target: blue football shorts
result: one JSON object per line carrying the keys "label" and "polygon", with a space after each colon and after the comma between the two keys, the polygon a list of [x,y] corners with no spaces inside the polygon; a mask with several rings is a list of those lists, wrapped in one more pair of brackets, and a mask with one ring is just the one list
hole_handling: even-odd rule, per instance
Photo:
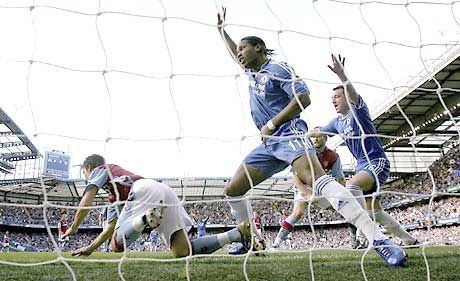
{"label": "blue football shorts", "polygon": [[363,189],[363,195],[368,195],[373,193],[377,191],[377,181],[381,188],[388,178],[390,174],[390,161],[386,158],[377,158],[375,159],[371,159],[370,163],[366,161],[358,164],[356,168],[356,173],[362,171],[366,172],[373,177],[377,176],[377,180],[374,182],[374,186],[370,190],[364,191]]}
{"label": "blue football shorts", "polygon": [[298,122],[296,128],[288,128],[280,135],[285,136],[297,136],[299,137],[280,140],[280,139],[275,140],[273,139],[269,140],[266,144],[261,144],[249,153],[243,160],[245,164],[262,172],[265,176],[269,177],[283,170],[294,162],[294,160],[307,153],[316,153],[315,148],[310,139],[299,134],[306,132],[308,130],[304,122]]}

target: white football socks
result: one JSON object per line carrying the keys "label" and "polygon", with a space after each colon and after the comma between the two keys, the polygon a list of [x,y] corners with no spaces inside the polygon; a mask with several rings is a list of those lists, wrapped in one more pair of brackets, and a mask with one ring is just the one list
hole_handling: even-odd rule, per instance
{"label": "white football socks", "polygon": [[[359,186],[350,184],[347,184],[346,187],[355,197],[358,202],[365,211],[366,209],[366,201],[362,190]],[[362,240],[364,237],[364,235],[361,230],[357,229],[355,236],[358,238],[356,239]],[[372,217],[371,215],[371,219],[373,219]]]}
{"label": "white football socks", "polygon": [[[375,217],[377,222],[383,226],[391,233],[403,240],[406,245],[411,245],[417,240],[412,236],[404,229],[402,227],[398,222],[385,211],[383,210],[375,210]],[[370,216],[372,217],[372,211],[369,211]]]}
{"label": "white football socks", "polygon": [[316,180],[317,191],[319,195],[326,197],[334,209],[340,213],[347,221],[355,225],[357,229],[361,230],[368,240],[370,242],[376,240],[386,239],[386,236],[380,231],[378,227],[370,218],[366,210],[362,208],[351,192],[337,182],[331,177],[327,175],[324,175]]}
{"label": "white football socks", "polygon": [[228,203],[230,204],[231,210],[232,215],[236,218],[238,224],[244,221],[249,222],[250,224],[252,233],[256,235],[259,239],[263,240],[262,236],[259,233],[253,221],[252,214],[252,209],[250,204],[249,204],[247,199],[243,197],[233,197],[227,196],[227,198],[232,199],[234,199]]}

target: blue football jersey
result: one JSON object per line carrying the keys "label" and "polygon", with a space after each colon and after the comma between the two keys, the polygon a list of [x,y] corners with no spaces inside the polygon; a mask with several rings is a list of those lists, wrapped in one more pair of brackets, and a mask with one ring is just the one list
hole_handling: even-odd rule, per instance
{"label": "blue football jersey", "polygon": [[206,235],[206,225],[207,221],[206,220],[204,221],[198,221],[197,224],[197,232],[199,237]]}
{"label": "blue football jersey", "polygon": [[154,231],[151,231],[150,235],[150,239],[152,243],[156,243],[158,239],[159,233],[157,231],[153,230]]}
{"label": "blue football jersey", "polygon": [[[252,74],[250,69],[246,69],[249,79],[250,106],[252,118],[259,130],[270,120],[285,108],[289,104],[291,100],[295,98],[294,93],[298,95],[309,94],[308,86],[301,80],[292,81],[299,78],[293,76],[294,70],[287,64],[282,62],[278,62],[268,59],[261,67],[260,71]],[[292,126],[292,122],[286,122],[280,126],[273,135],[278,136],[285,135],[286,128]],[[299,119],[298,115],[295,119]]]}
{"label": "blue football jersey", "polygon": [[[319,129],[324,132],[336,133],[351,137],[362,136],[363,134],[360,129],[358,122],[362,127],[365,134],[377,134],[374,124],[370,116],[369,109],[361,96],[358,96],[358,100],[357,104],[352,104],[351,110],[344,116],[340,115],[329,122],[329,124]],[[367,151],[370,160],[380,158],[386,158],[380,139],[377,137],[368,137],[364,139],[364,143],[366,150],[363,149],[361,138],[344,138],[347,146],[352,154],[358,162],[358,165],[367,161],[365,156]],[[353,111],[355,114],[357,119],[356,121],[353,115]]]}

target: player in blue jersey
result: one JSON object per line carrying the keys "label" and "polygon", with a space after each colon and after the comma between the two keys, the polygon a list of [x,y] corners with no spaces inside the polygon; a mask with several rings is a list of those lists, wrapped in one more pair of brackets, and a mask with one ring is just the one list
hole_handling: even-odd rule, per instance
{"label": "player in blue jersey", "polygon": [[157,251],[157,246],[159,234],[158,231],[156,231],[155,229],[151,231],[149,237],[150,235],[150,251],[155,252]]}
{"label": "player in blue jersey", "polygon": [[[108,202],[117,204],[109,207],[106,224],[103,230],[91,244],[71,252],[73,256],[89,255],[105,241],[111,237],[112,251],[122,251],[137,239],[147,226],[157,230],[175,257],[182,257],[192,254],[209,254],[232,242],[244,242],[251,237],[250,227],[248,223],[242,223],[229,231],[215,235],[206,236],[190,241],[186,234],[193,224],[176,194],[169,186],[150,179],[145,179],[114,164],[107,164],[102,156],[94,154],[85,159],[83,166],[84,174],[87,184],[79,207],[91,207],[95,197],[100,189],[104,189],[108,194]],[[89,208],[79,208],[75,215],[73,223],[63,236],[63,238],[75,234],[89,211]],[[119,207],[118,214],[115,207]]]}
{"label": "player in blue jersey", "polygon": [[[407,245],[414,245],[418,241],[404,230],[398,222],[382,209],[379,196],[376,198],[372,207],[372,193],[378,192],[389,176],[390,167],[390,163],[386,156],[378,136],[368,136],[362,139],[358,136],[378,134],[370,115],[368,107],[362,98],[357,92],[346,76],[343,66],[346,59],[332,55],[332,65],[328,66],[339,78],[344,83],[346,83],[346,91],[348,94],[348,104],[344,86],[334,87],[333,92],[332,102],[339,116],[330,121],[326,126],[320,128],[320,131],[329,133],[340,134],[345,140],[347,146],[357,162],[356,173],[347,183],[347,187],[357,198],[362,206],[369,210],[371,217],[375,216],[376,221],[387,229],[386,230],[400,238]],[[365,200],[363,195],[366,195]]]}
{"label": "player in blue jersey", "polygon": [[209,218],[209,217],[204,218],[206,219],[202,219],[196,220],[197,234],[198,237],[201,237],[206,236],[206,228],[207,222]]}
{"label": "player in blue jersey", "polygon": [[[282,170],[291,165],[295,173],[303,183],[316,187],[316,195],[323,196],[328,200],[334,209],[350,222],[363,231],[370,240],[390,242],[371,219],[367,213],[359,204],[350,192],[325,173],[318,160],[315,149],[308,137],[303,134],[307,132],[307,124],[300,118],[300,114],[310,103],[309,91],[305,83],[297,76],[292,68],[287,63],[275,61],[271,59],[272,50],[267,48],[264,41],[260,38],[255,36],[244,37],[237,45],[224,29],[224,24],[226,11],[225,7],[218,15],[217,27],[232,57],[245,71],[249,79],[250,104],[252,117],[256,126],[261,132],[263,142],[248,154],[225,189],[226,196],[230,198],[229,204],[238,222],[252,222],[250,206],[244,196],[249,189]],[[403,250],[392,245],[388,245],[377,250],[383,259],[390,265],[403,265],[405,258],[405,254]],[[235,253],[241,253],[248,250],[248,245],[235,249]],[[253,234],[258,235],[253,222],[251,227]],[[263,239],[259,236],[255,244],[260,248],[257,244]]]}
{"label": "player in blue jersey", "polygon": [[448,170],[450,173],[456,176],[460,176],[460,168],[459,170],[460,165],[460,161],[456,161],[455,159],[451,159],[449,162],[449,166],[450,166]]}

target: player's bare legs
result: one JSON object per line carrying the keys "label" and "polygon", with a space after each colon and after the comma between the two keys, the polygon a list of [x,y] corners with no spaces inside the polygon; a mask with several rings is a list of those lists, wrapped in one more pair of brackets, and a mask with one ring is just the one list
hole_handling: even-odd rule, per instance
{"label": "player's bare legs", "polygon": [[311,153],[300,157],[295,160],[292,165],[298,178],[304,183],[313,186],[313,178],[315,178],[316,192],[317,195],[324,196],[331,204],[333,208],[337,211],[348,221],[352,223],[362,230],[369,241],[385,239],[386,237],[379,231],[377,226],[370,219],[367,213],[359,204],[351,193],[331,177],[326,175],[319,162],[315,154]]}
{"label": "player's bare legs", "polygon": [[[412,245],[416,243],[416,239],[412,236],[405,230],[401,226],[398,221],[391,217],[387,212],[382,209],[381,202],[381,198],[376,198],[372,201],[372,197],[366,197],[366,207],[369,212],[371,218],[375,217],[376,222],[383,226],[391,233],[403,240],[405,245]],[[349,180],[349,184],[355,186],[361,187],[362,191],[369,191],[373,189],[375,185],[375,181],[374,177],[365,171],[359,171],[354,177]]]}
{"label": "player's bare legs", "polygon": [[[313,175],[315,180],[325,175],[325,173],[319,162],[319,161],[315,153],[311,153],[302,156],[298,158],[292,163],[292,167],[293,167],[296,174],[300,179],[304,183],[313,186]],[[310,165],[310,160],[311,162],[312,165]]]}
{"label": "player's bare legs", "polygon": [[[244,164],[241,164],[238,168],[234,175],[225,189],[225,194],[230,197],[241,196],[245,194],[251,187],[250,180],[249,182],[248,176],[245,171]],[[265,180],[268,177],[258,170],[249,166],[250,165],[245,165],[252,181],[253,186],[254,186]]]}
{"label": "player's bare legs", "polygon": [[[258,238],[255,243],[260,243],[264,245],[263,239],[253,222],[252,213],[252,209],[247,199],[242,198],[251,187],[251,180],[253,187],[265,180],[267,177],[264,173],[246,164],[241,164],[225,189],[225,194],[229,200],[230,198],[229,204],[231,208],[232,215],[235,217],[238,224],[245,222],[250,224],[252,233]],[[241,245],[230,250],[229,254],[240,254],[245,253],[248,249],[248,245]],[[266,246],[260,246],[259,244],[258,248],[263,248]]]}
{"label": "player's bare legs", "polygon": [[188,238],[187,235],[183,229],[181,229],[172,234],[171,239],[171,244],[170,249],[174,257],[184,257],[189,255],[190,254],[189,243],[190,243]]}
{"label": "player's bare legs", "polygon": [[302,201],[296,201],[294,204],[293,212],[284,220],[286,221],[281,222],[281,226],[277,236],[272,246],[274,248],[278,248],[282,242],[286,240],[290,232],[292,232],[294,228],[295,223],[301,219],[305,212],[306,208],[306,202]]}
{"label": "player's bare legs", "polygon": [[298,220],[300,220],[305,212],[306,208],[306,203],[304,202],[302,202],[298,201],[300,202],[295,202],[293,211],[291,215],[293,216]]}
{"label": "player's bare legs", "polygon": [[[313,180],[313,175],[317,178],[325,174],[316,156],[316,153],[311,153],[303,155],[295,160],[292,165],[297,174],[298,170],[301,174],[301,175],[296,174],[293,178],[293,182],[301,196],[295,198],[296,200],[301,199],[309,199],[312,195],[311,191],[306,189],[303,184],[307,183],[310,187]],[[294,204],[294,208],[293,213],[288,216],[281,224],[281,227],[277,236],[272,246],[274,248],[278,248],[281,242],[285,240],[288,237],[289,233],[293,231],[295,223],[300,220],[304,213],[306,208],[306,203],[303,201],[296,201]],[[311,162],[316,163],[311,166],[308,158],[310,158]],[[313,171],[310,167],[314,167]]]}
{"label": "player's bare legs", "polygon": [[251,224],[251,228],[256,236],[258,234],[257,230],[252,222],[252,210],[250,204],[248,204],[248,200],[240,197],[247,193],[251,186],[248,176],[252,179],[252,185],[255,186],[265,180],[268,177],[258,170],[249,166],[245,164],[248,174],[247,174],[243,165],[241,164],[232,178],[230,182],[225,189],[225,195],[230,199],[241,199],[229,201],[232,211],[232,213],[235,217],[238,223],[245,221]]}

